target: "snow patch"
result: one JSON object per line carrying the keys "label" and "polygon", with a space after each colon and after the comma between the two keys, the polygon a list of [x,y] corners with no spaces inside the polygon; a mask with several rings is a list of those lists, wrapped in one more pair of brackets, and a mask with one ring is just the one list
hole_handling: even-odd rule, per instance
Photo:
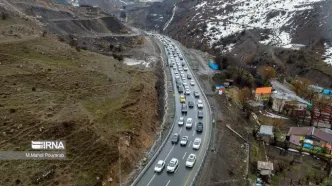
{"label": "snow patch", "polygon": [[324,60],[327,64],[332,66],[332,47],[330,46],[326,43],[324,43],[325,52],[323,56],[321,56],[325,59]]}
{"label": "snow patch", "polygon": [[[225,0],[223,1],[215,1],[207,6],[207,2],[205,1],[196,6],[195,9],[202,13],[202,10],[198,10],[204,6],[205,14],[207,24],[207,30],[204,34],[204,37],[208,39],[211,47],[217,41],[212,38],[223,38],[240,32],[247,29],[268,29],[273,31],[272,36],[260,43],[281,46],[286,45],[291,43],[291,33],[296,28],[292,26],[294,16],[299,12],[307,10],[313,9],[313,3],[324,1],[325,0]],[[214,15],[210,13],[215,11],[220,8],[224,9],[222,15]],[[285,26],[290,27],[288,33],[283,29]],[[226,6],[231,8],[231,11],[227,11]]]}
{"label": "snow patch", "polygon": [[132,58],[124,58],[124,63],[129,66],[143,65],[144,66],[147,68],[149,67],[150,64],[151,63],[144,60],[140,60]]}

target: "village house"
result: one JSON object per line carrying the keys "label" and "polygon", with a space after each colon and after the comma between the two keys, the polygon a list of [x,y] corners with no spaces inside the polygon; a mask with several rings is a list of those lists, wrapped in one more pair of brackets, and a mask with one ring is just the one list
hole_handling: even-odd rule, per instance
{"label": "village house", "polygon": [[283,84],[276,80],[271,80],[270,82],[272,86],[274,91],[271,95],[272,101],[272,110],[276,111],[277,112],[281,112],[285,109],[284,108],[286,105],[290,107],[295,111],[304,111],[311,108],[312,104],[298,96],[297,96],[295,92],[290,89],[291,88]]}
{"label": "village house", "polygon": [[258,101],[262,101],[260,102],[267,101],[271,98],[270,97],[272,92],[272,87],[258,87],[260,88],[256,88],[255,95],[255,99]]}
{"label": "village house", "polygon": [[310,152],[314,153],[323,154],[328,157],[331,157],[332,143],[332,135],[331,130],[323,130],[318,128],[312,127],[291,127],[288,132],[286,138],[289,142],[291,148],[294,147],[298,149],[304,149]]}

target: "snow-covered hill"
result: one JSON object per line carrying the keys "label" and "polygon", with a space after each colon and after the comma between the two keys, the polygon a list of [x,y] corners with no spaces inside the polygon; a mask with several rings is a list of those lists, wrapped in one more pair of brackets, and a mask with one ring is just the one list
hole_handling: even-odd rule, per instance
{"label": "snow-covered hill", "polygon": [[[206,44],[209,48],[217,48],[225,44],[224,39],[240,34],[244,30],[249,31],[253,31],[261,44],[285,47],[292,46],[289,44],[299,44],[308,45],[322,38],[326,49],[324,60],[332,65],[331,50],[332,33],[331,28],[332,24],[331,11],[326,8],[331,6],[332,0],[203,0],[198,2],[184,13],[183,18],[175,17],[175,24],[169,26],[168,32],[179,33],[175,31],[177,27],[181,34],[195,35],[196,45],[202,45]],[[230,51],[236,43],[232,42],[223,47],[224,51]],[[178,22],[185,22],[185,25],[181,27]]]}

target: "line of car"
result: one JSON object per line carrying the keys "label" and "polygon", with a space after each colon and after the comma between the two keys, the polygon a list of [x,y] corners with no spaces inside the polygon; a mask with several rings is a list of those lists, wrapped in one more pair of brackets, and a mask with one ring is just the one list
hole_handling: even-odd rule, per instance
{"label": "line of car", "polygon": [[[168,62],[169,66],[173,71],[177,90],[181,95],[179,96],[179,100],[181,104],[181,113],[182,115],[177,122],[179,127],[185,126],[186,129],[189,130],[196,124],[196,132],[200,134],[203,130],[203,122],[200,120],[205,116],[202,110],[204,106],[202,100],[199,99],[200,95],[198,91],[193,91],[193,97],[189,96],[191,95],[190,87],[195,87],[195,82],[192,78],[191,74],[187,73],[188,72],[188,68],[185,63],[183,57],[180,53],[179,49],[174,46],[176,45],[168,39],[161,36],[157,36],[163,43],[168,56]],[[179,166],[179,160],[173,157],[166,166],[166,162],[163,160],[159,160],[155,166],[154,171],[158,173],[162,172],[165,167],[167,171],[174,174]],[[181,147],[186,147],[189,140],[189,136],[182,136],[181,138],[179,133],[174,133],[170,139],[171,142],[174,146],[180,142]],[[197,116],[197,124],[192,117],[185,118],[188,111],[188,107],[191,109],[195,107],[195,101],[198,109]],[[196,156],[194,152],[188,155],[186,161],[185,166],[189,168],[193,167],[196,161]],[[201,138],[197,137],[193,140],[192,148],[195,150],[199,150],[201,143]],[[188,100],[192,98],[196,100],[194,100]],[[190,80],[188,85],[187,80]]]}

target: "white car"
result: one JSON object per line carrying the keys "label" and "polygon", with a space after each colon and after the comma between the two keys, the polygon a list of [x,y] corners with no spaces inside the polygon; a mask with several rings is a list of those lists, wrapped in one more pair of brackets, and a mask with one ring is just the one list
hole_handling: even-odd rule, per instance
{"label": "white car", "polygon": [[173,66],[173,69],[176,70],[178,68],[175,66]]}
{"label": "white car", "polygon": [[170,162],[167,166],[167,172],[175,172],[178,167],[178,159],[174,158],[173,157],[170,161]]}
{"label": "white car", "polygon": [[184,71],[188,71],[188,68],[186,67],[183,68]]}
{"label": "white car", "polygon": [[174,72],[175,75],[178,75],[179,73],[176,69]]}
{"label": "white car", "polygon": [[185,95],[190,95],[190,90],[188,89],[186,89],[185,93],[187,94]]}
{"label": "white car", "polygon": [[161,170],[163,170],[165,166],[165,162],[163,160],[159,160],[157,164],[155,166],[154,171],[159,173],[163,171]]}
{"label": "white car", "polygon": [[195,84],[194,80],[191,80],[190,82],[191,86],[194,86]]}
{"label": "white car", "polygon": [[179,75],[175,75],[175,78],[178,79],[181,77]]}
{"label": "white car", "polygon": [[193,143],[193,147],[192,145],[193,149],[198,150],[200,148],[201,142],[201,138],[195,138],[194,142]]}
{"label": "white car", "polygon": [[186,80],[186,79],[183,75],[182,80]]}
{"label": "white car", "polygon": [[183,82],[183,86],[189,85],[185,82]]}
{"label": "white car", "polygon": [[180,70],[180,74],[184,76],[184,72]]}
{"label": "white car", "polygon": [[187,85],[183,86],[186,88],[184,89],[189,89],[189,86]]}
{"label": "white car", "polygon": [[178,121],[178,125],[181,126],[184,124],[184,117],[180,117]]}
{"label": "white car", "polygon": [[180,145],[186,145],[188,141],[188,136],[184,136],[181,138]]}
{"label": "white car", "polygon": [[187,118],[186,124],[186,128],[192,128],[193,123],[193,119],[191,118]]}
{"label": "white car", "polygon": [[203,104],[201,100],[198,100],[197,103],[198,108],[203,108]]}
{"label": "white car", "polygon": [[187,167],[193,167],[195,163],[196,159],[196,158],[195,154],[190,154],[187,159],[186,164]]}

